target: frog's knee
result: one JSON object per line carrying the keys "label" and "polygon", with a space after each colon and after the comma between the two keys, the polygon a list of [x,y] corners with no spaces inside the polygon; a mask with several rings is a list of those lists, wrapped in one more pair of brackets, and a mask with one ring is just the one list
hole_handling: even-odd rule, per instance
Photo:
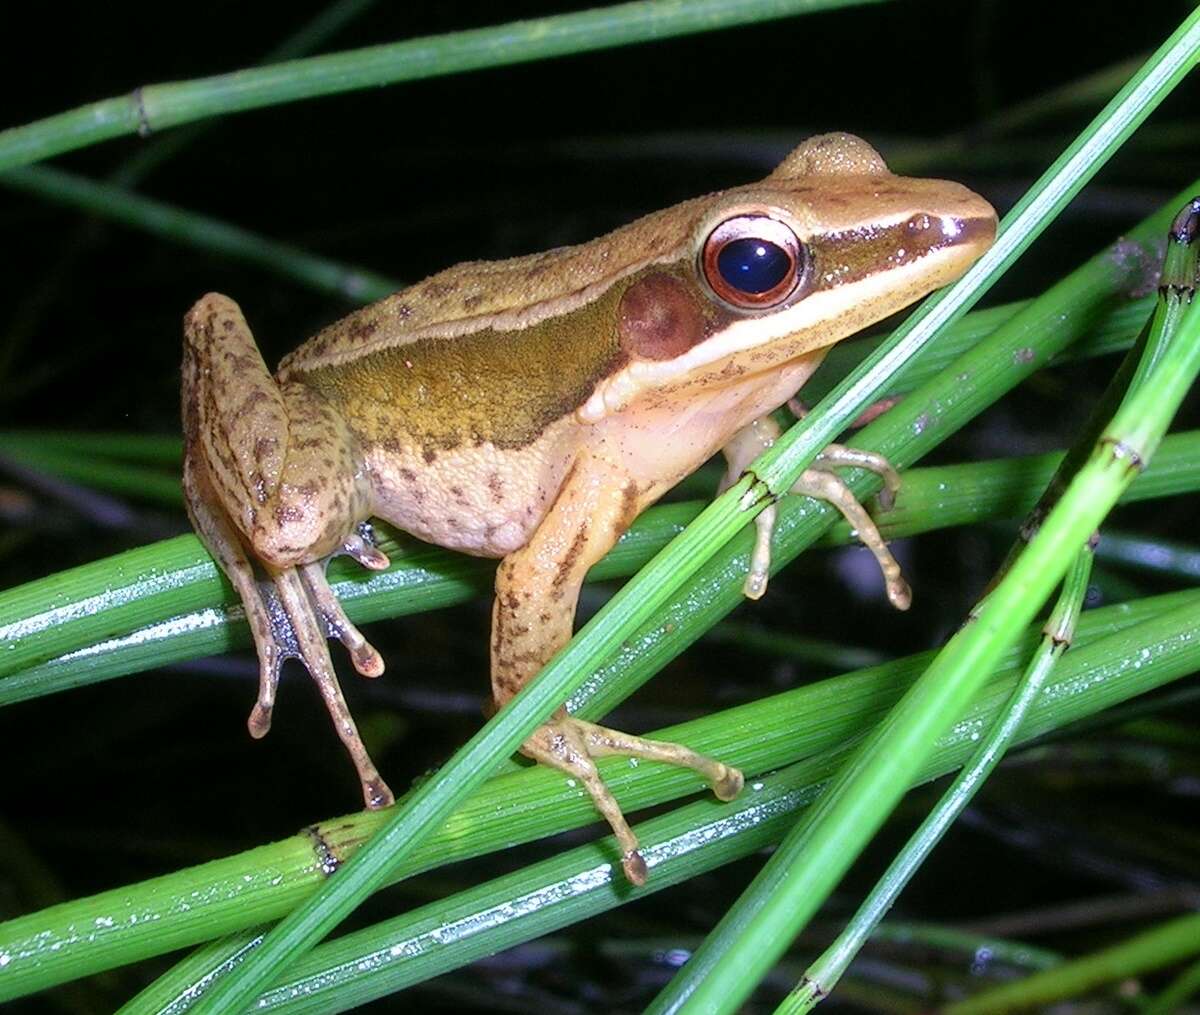
{"label": "frog's knee", "polygon": [[184,329],[185,341],[191,346],[206,346],[215,341],[227,340],[230,334],[243,335],[249,332],[241,310],[236,302],[223,294],[211,292],[198,299],[184,316]]}

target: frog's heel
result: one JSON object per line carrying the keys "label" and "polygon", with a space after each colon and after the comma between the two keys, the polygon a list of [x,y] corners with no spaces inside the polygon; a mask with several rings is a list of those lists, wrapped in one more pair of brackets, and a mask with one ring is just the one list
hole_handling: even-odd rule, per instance
{"label": "frog's heel", "polygon": [[[650,491],[642,490],[620,469],[584,453],[574,463],[554,503],[527,546],[509,555],[498,567],[493,611],[492,680],[494,701],[500,708],[513,697],[570,638],[580,586],[588,569],[607,552],[650,498]],[[522,745],[522,753],[560,770],[581,783],[612,828],[620,846],[622,867],[630,881],[638,885],[645,880],[646,866],[619,805],[597,770],[594,758],[617,754],[689,767],[709,782],[720,799],[731,799],[742,788],[741,772],[682,746],[639,738],[576,719],[561,710]]]}
{"label": "frog's heel", "polygon": [[[353,484],[354,468],[330,474],[323,463],[343,464],[352,457],[351,441],[340,418],[316,396],[296,385],[283,392],[270,375],[237,304],[220,294],[208,294],[185,317],[183,379],[185,445],[184,494],[195,527],[241,597],[260,661],[259,694],[247,724],[255,738],[268,733],[281,664],[288,658],[300,658],[313,677],[358,772],[368,808],[391,804],[393,796],[368,756],[338,685],[325,639],[337,636],[350,652],[355,668],[365,676],[378,676],[384,669],[382,658],[348,619],[325,579],[324,564],[334,553],[346,553],[373,570],[388,566],[387,558],[353,531],[365,498]],[[265,578],[256,574],[255,561],[262,561]]]}

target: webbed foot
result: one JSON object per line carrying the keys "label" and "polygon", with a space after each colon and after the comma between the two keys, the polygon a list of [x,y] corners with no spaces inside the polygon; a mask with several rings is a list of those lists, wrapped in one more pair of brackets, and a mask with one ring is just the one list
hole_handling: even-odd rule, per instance
{"label": "webbed foot", "polygon": [[639,850],[637,839],[629,826],[619,805],[597,770],[594,759],[614,755],[658,761],[692,769],[709,783],[718,800],[733,800],[743,788],[744,778],[739,770],[680,745],[638,737],[572,717],[563,712],[536,730],[521,748],[524,754],[558,769],[579,780],[588,791],[596,807],[611,826],[620,846],[622,867],[627,879],[634,885],[644,885],[647,875],[647,866]]}
{"label": "webbed foot", "polygon": [[366,806],[374,810],[394,803],[394,796],[372,762],[342,693],[328,649],[327,638],[336,637],[347,647],[356,670],[365,677],[377,677],[385,670],[382,658],[346,616],[328,584],[322,562],[271,572],[267,580],[257,583],[257,598],[242,597],[260,655],[259,695],[246,724],[252,737],[261,738],[269,731],[281,664],[288,658],[300,658],[317,686],[338,734],[356,767]]}

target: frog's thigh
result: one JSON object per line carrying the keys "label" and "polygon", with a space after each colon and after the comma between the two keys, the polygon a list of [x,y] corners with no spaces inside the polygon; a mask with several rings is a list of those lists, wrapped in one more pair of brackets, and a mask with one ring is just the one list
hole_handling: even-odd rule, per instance
{"label": "frog's thigh", "polygon": [[208,490],[244,536],[249,536],[257,521],[257,515],[277,489],[288,442],[287,414],[281,391],[266,366],[237,303],[221,294],[211,293],[198,300],[185,317],[182,392],[187,461],[202,462]]}
{"label": "frog's thigh", "polygon": [[299,383],[280,387],[267,368],[237,303],[219,294],[207,294],[185,317],[183,384],[187,457],[204,459],[211,490],[256,555],[278,568],[314,561],[335,551],[365,513],[363,498],[356,493],[353,443],[341,417],[317,394]]}

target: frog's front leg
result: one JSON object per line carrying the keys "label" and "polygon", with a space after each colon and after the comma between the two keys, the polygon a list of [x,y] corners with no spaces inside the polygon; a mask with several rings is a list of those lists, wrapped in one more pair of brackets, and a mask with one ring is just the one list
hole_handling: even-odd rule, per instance
{"label": "frog's front leg", "polygon": [[[573,464],[555,502],[528,544],[504,559],[497,572],[491,651],[493,695],[497,706],[504,706],[571,637],[579,590],[587,570],[608,551],[644,506],[635,483],[616,467],[584,451]],[[572,717],[562,708],[524,743],[522,753],[570,774],[581,782],[613,829],[622,850],[622,866],[630,882],[643,884],[647,873],[634,836],[617,803],[599,775],[594,758],[610,755],[632,756],[689,767],[706,779],[719,799],[733,799],[744,784],[740,771],[679,745],[635,737]]]}
{"label": "frog's front leg", "polygon": [[[875,472],[884,480],[885,488],[880,500],[890,504],[899,490],[900,480],[895,470],[881,454],[832,443],[825,448],[791,488],[789,493],[800,493],[829,503],[839,511],[855,531],[862,543],[872,552],[880,566],[889,600],[897,609],[906,610],[911,604],[911,591],[877,526],[852,492],[833,470],[838,467],[859,467]],[[720,493],[733,485],[752,462],[771,446],[781,433],[781,428],[771,415],[755,420],[735,433],[722,450],[728,466],[719,488]],[[772,535],[776,519],[776,508],[773,504],[756,515],[756,540],[743,590],[747,598],[758,599],[765,593],[769,577]]]}
{"label": "frog's front leg", "polygon": [[194,526],[242,600],[260,661],[259,695],[247,725],[257,739],[269,730],[280,666],[288,657],[300,658],[313,677],[358,772],[368,807],[391,804],[393,796],[369,758],[337,681],[325,639],[335,636],[347,646],[358,672],[373,677],[383,672],[383,659],[347,618],[327,583],[324,568],[329,556],[345,552],[374,570],[389,565],[386,557],[356,534],[355,527],[367,512],[367,492],[359,486],[350,436],[342,419],[317,395],[299,384],[281,388],[269,373],[237,304],[217,293],[202,298],[184,318],[183,407],[185,436],[184,495]]}

